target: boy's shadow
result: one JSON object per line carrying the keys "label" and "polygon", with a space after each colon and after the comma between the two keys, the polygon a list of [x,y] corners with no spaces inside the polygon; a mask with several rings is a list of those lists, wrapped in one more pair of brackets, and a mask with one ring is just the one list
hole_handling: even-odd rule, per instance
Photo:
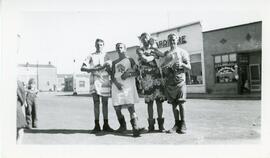
{"label": "boy's shadow", "polygon": [[[98,136],[112,135],[119,136],[124,137],[122,136],[127,137],[133,137],[134,139],[133,135],[133,131],[131,130],[127,130],[123,132],[115,132],[117,131],[111,132],[106,132],[102,131],[97,133],[91,133],[90,131],[90,133],[95,135]],[[144,134],[148,132],[146,130],[142,130],[141,133],[142,134]]]}
{"label": "boy's shadow", "polygon": [[90,134],[94,134],[95,136],[100,136],[111,135],[120,136],[129,137],[133,137],[132,134],[132,130],[128,130],[124,132],[115,132],[117,131],[111,132],[107,132],[103,131],[95,133],[93,133],[91,130]]}
{"label": "boy's shadow", "polygon": [[80,129],[25,129],[25,133],[41,134],[75,134],[80,133],[85,134],[90,133],[90,130]]}
{"label": "boy's shadow", "polygon": [[[102,131],[97,133],[93,133],[92,130],[80,129],[25,129],[25,133],[40,134],[79,134],[77,133],[84,134],[94,134],[96,136],[114,135],[116,136],[133,137],[133,133],[132,130],[127,130],[123,132],[115,132],[117,131],[112,132],[108,132]],[[141,134],[143,134],[147,133],[147,131],[142,129]]]}

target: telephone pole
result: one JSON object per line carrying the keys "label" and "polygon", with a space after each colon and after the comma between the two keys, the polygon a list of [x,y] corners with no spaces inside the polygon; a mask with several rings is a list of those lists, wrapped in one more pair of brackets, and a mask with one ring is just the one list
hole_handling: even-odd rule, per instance
{"label": "telephone pole", "polygon": [[39,70],[38,64],[39,64],[37,59],[37,90],[39,90],[39,73],[38,68]]}

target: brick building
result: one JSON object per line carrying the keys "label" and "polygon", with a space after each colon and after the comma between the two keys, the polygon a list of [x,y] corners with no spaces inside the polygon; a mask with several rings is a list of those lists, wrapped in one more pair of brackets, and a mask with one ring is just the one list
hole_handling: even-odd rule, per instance
{"label": "brick building", "polygon": [[260,21],[258,22],[251,23],[230,27],[208,31],[203,32],[204,54],[204,61],[206,69],[206,89],[207,93],[226,94],[241,94],[246,93],[261,92],[261,77],[262,39],[262,22]]}

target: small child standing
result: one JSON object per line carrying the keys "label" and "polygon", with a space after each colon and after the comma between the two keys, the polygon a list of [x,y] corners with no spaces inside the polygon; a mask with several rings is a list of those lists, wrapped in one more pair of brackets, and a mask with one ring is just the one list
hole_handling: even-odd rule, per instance
{"label": "small child standing", "polygon": [[133,136],[136,137],[140,136],[141,129],[138,126],[138,118],[135,112],[135,108],[133,104],[138,103],[139,99],[136,87],[135,77],[138,76],[139,72],[138,71],[135,63],[133,59],[131,58],[127,58],[125,54],[126,52],[126,46],[122,43],[117,43],[116,46],[116,50],[119,56],[119,58],[112,62],[112,68],[111,76],[112,80],[112,101],[120,126],[116,131],[118,132],[122,132],[126,131],[127,127],[126,126],[126,122],[124,116],[121,111],[122,108],[127,108],[130,114],[130,116],[131,120],[130,120],[133,130]]}
{"label": "small child standing", "polygon": [[27,128],[37,128],[37,102],[36,100],[38,92],[36,88],[36,83],[34,79],[32,78],[31,78],[28,83],[28,85],[26,95],[26,101],[27,105],[26,110],[26,116]]}

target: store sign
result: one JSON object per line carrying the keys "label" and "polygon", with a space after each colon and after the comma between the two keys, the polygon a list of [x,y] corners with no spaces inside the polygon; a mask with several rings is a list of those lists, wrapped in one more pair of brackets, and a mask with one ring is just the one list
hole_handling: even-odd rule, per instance
{"label": "store sign", "polygon": [[216,69],[216,79],[217,83],[225,83],[237,81],[238,79],[237,67],[236,65],[232,63],[233,64],[217,64],[215,65]]}
{"label": "store sign", "polygon": [[[169,47],[169,43],[168,40],[159,40],[161,41],[157,41],[156,43],[158,47],[158,48],[162,48]],[[184,35],[182,36],[180,36],[177,43],[178,45],[187,43],[186,38],[186,36]]]}

